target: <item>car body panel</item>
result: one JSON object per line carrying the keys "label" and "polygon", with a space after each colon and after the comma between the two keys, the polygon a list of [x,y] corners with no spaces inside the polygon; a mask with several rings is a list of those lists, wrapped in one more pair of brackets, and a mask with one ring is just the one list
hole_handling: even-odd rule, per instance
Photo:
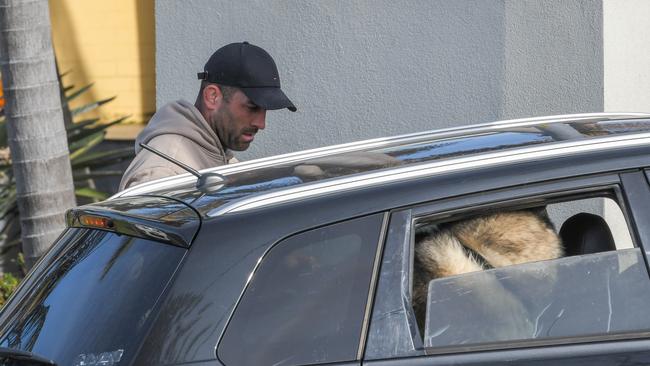
{"label": "car body panel", "polygon": [[384,366],[429,366],[458,365],[487,366],[510,365],[532,365],[536,366],[549,365],[577,366],[588,365],[604,366],[625,365],[646,365],[650,360],[650,340],[632,340],[628,341],[603,342],[588,344],[567,345],[552,347],[537,347],[525,349],[476,352],[452,355],[441,355],[422,357],[417,357],[387,360],[365,361],[363,365]]}
{"label": "car body panel", "polygon": [[[137,237],[158,240],[188,248],[199,229],[201,220],[197,212],[184,203],[164,197],[154,196],[139,196],[112,200],[78,207],[68,211],[67,216],[68,227],[86,227],[97,228]],[[100,226],[84,223],[83,217],[94,219],[106,220],[99,223],[107,222],[108,226]]]}

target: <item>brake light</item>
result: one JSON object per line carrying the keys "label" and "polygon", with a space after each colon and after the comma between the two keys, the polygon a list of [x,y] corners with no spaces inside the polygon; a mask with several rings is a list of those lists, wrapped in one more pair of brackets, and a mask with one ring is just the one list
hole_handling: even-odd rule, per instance
{"label": "brake light", "polygon": [[104,217],[99,216],[85,215],[81,215],[79,218],[79,222],[84,226],[93,227],[97,228],[110,229],[114,227],[112,220]]}

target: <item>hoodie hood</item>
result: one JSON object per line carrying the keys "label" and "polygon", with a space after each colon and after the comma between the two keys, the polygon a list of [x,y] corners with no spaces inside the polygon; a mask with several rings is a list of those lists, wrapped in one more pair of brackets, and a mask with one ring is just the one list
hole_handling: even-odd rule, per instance
{"label": "hoodie hood", "polygon": [[191,140],[216,157],[231,157],[232,155],[224,149],[217,135],[194,105],[184,100],[179,100],[165,105],[157,111],[136,139],[135,147],[136,155],[142,149],[139,144],[143,143],[147,144],[153,138],[161,135],[170,134],[183,136]]}

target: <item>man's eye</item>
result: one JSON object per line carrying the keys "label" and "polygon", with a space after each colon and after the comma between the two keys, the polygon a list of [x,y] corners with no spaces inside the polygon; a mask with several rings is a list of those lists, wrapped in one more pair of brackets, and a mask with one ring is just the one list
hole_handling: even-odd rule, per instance
{"label": "man's eye", "polygon": [[247,108],[252,111],[256,111],[260,109],[260,107],[256,105],[247,105]]}

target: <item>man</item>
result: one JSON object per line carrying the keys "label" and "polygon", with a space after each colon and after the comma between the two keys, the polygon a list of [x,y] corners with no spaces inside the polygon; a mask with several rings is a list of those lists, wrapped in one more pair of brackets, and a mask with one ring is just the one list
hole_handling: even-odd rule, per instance
{"label": "man", "polygon": [[144,143],[198,170],[228,164],[233,158],[231,151],[245,151],[254,139],[256,133],[265,128],[266,111],[286,108],[295,112],[296,108],[281,89],[278,71],[273,58],[261,48],[246,42],[229,44],[217,50],[207,61],[202,72],[198,73],[201,85],[195,104],[182,100],[170,103],[159,109],[136,139],[136,156],[123,175],[120,185],[120,190],[148,181],[164,177],[186,173],[182,168],[140,147],[139,143]]}

